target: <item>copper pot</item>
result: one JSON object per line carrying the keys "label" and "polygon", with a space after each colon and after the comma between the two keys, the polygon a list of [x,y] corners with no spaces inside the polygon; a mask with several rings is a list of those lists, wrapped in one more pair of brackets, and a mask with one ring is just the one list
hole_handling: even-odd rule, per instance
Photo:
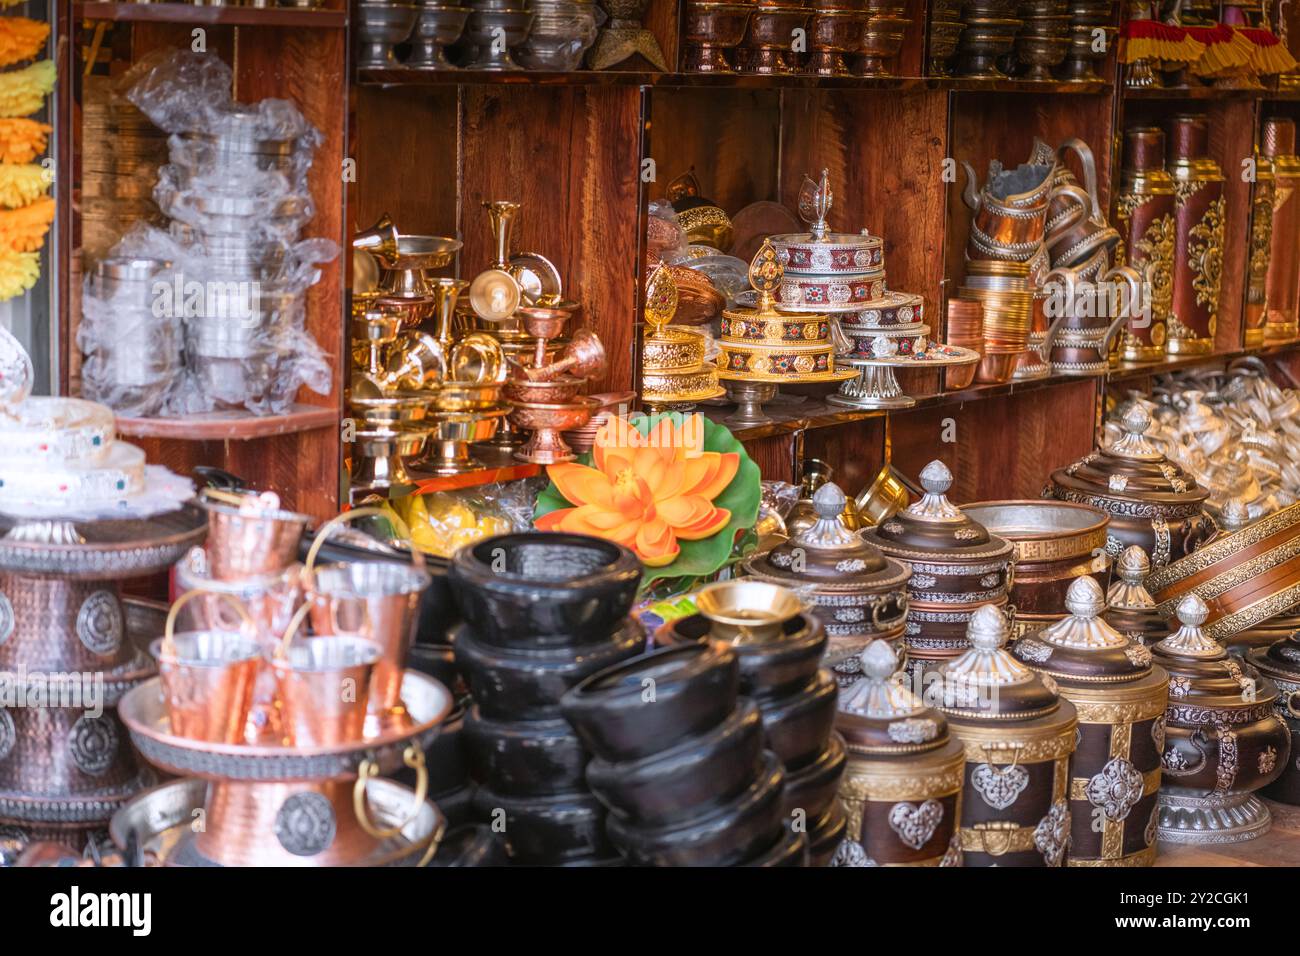
{"label": "copper pot", "polygon": [[301,536],[309,521],[306,516],[280,509],[275,495],[259,495],[253,492],[233,493],[205,489],[199,493],[199,503],[208,513],[208,533],[206,545],[209,557],[209,572],[215,580],[229,580],[282,571],[295,560]]}

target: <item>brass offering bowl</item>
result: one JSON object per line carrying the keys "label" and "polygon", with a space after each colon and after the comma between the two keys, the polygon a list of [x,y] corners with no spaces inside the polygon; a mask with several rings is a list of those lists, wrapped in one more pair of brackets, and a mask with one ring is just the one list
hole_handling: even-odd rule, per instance
{"label": "brass offering bowl", "polygon": [[428,70],[450,70],[455,68],[446,58],[444,49],[457,41],[463,32],[470,12],[469,8],[447,4],[431,3],[421,3],[418,7],[418,13],[413,35],[412,52],[404,65],[409,69]]}
{"label": "brass offering bowl", "polygon": [[406,469],[405,461],[416,459],[422,452],[430,433],[428,429],[365,428],[354,432],[354,451],[350,478],[356,486],[366,488],[381,488],[411,483],[411,478]]}
{"label": "brass offering bowl", "polygon": [[491,409],[498,404],[502,388],[501,384],[491,382],[483,383],[456,381],[448,381],[441,384],[433,395],[432,406],[437,413],[452,413],[473,412]]}
{"label": "brass offering bowl", "polygon": [[536,381],[513,379],[507,382],[503,392],[506,399],[514,404],[562,404],[572,401],[586,380],[581,378],[563,375],[553,380],[547,381]]}
{"label": "brass offering bowl", "polygon": [[[811,13],[796,3],[787,2],[779,4],[759,2],[750,18],[746,46],[749,51],[745,66],[745,72],[766,75],[782,75],[796,72],[790,60],[791,38],[794,30],[806,28]],[[679,310],[678,322],[683,321]]]}
{"label": "brass offering bowl", "polygon": [[522,448],[514,453],[517,460],[539,464],[551,464],[573,460],[577,457],[564,441],[561,432],[577,428],[585,424],[598,404],[594,399],[581,397],[571,402],[559,404],[532,403],[515,405],[509,416],[513,424],[520,429],[532,431],[532,436]]}
{"label": "brass offering bowl", "polygon": [[354,5],[353,15],[358,37],[357,67],[362,69],[373,68],[382,69],[399,67],[392,50],[394,46],[406,40],[415,24],[418,10],[414,5],[362,0]]}
{"label": "brass offering bowl", "polygon": [[726,52],[735,49],[743,41],[753,6],[744,3],[702,2],[687,0],[683,38],[688,47],[685,60],[685,72],[733,73],[733,65],[727,60]]}
{"label": "brass offering bowl", "polygon": [[485,442],[491,439],[507,411],[503,406],[472,411],[454,412],[434,412],[429,419],[432,431],[426,456],[414,464],[420,471],[439,476],[455,475],[482,469],[482,464],[471,456],[469,447],[471,443]]}
{"label": "brass offering bowl", "polygon": [[511,56],[510,49],[522,43],[527,38],[535,15],[524,7],[516,8],[489,9],[478,5],[471,11],[466,24],[464,35],[475,48],[474,58],[464,66],[468,70],[497,71],[518,71],[522,69]]}
{"label": "brass offering bowl", "polygon": [[860,76],[893,76],[894,61],[902,47],[910,19],[903,15],[903,7],[890,9],[878,15],[873,15],[867,24],[862,39],[861,51],[863,56],[855,73]]}
{"label": "brass offering bowl", "polygon": [[810,27],[809,46],[812,56],[804,72],[825,76],[851,76],[844,56],[858,51],[863,41],[863,32],[866,22],[866,13],[849,10],[819,10],[813,14]]}
{"label": "brass offering bowl", "polygon": [[710,584],[697,591],[694,597],[697,611],[709,620],[711,637],[732,644],[762,643],[784,639],[786,622],[805,612],[806,606],[789,587],[753,579],[741,579]]}

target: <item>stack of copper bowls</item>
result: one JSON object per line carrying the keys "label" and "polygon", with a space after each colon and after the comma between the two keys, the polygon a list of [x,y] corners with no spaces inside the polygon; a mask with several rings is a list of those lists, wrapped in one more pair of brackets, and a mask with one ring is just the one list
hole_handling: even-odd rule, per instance
{"label": "stack of copper bowls", "polygon": [[[947,305],[946,340],[949,345],[972,349],[984,356],[985,344],[983,326],[983,305],[978,301],[966,299],[951,299]],[[945,369],[945,389],[958,390],[968,387],[974,379],[977,369],[976,365]]]}
{"label": "stack of copper bowls", "polygon": [[562,432],[561,437],[573,452],[579,456],[591,451],[600,428],[613,417],[627,414],[637,396],[633,390],[613,393],[600,393],[589,397],[597,403],[586,423],[579,428]]}
{"label": "stack of copper bowls", "polygon": [[[1118,28],[1112,24],[1113,0],[1069,0],[1069,50],[1060,68],[1060,77],[1065,80],[1080,82],[1101,81],[1102,77],[1098,72],[1098,64],[1105,61],[1113,45]],[[1103,45],[1096,42],[1097,31],[1104,33],[1106,41]]]}
{"label": "stack of copper bowls", "polygon": [[487,538],[457,552],[448,579],[466,622],[453,636],[456,661],[474,696],[464,730],[472,770],[480,785],[473,799],[477,817],[493,824],[504,813],[505,842],[511,861],[518,864],[602,865],[619,860],[605,833],[605,807],[588,789],[584,775],[590,754],[561,714],[560,700],[564,693],[596,672],[640,654],[646,645],[643,629],[629,613],[642,574],[634,554],[608,540],[557,533],[526,533]]}
{"label": "stack of copper bowls", "polygon": [[954,477],[942,461],[928,463],[919,475],[925,496],[876,527],[863,532],[861,536],[891,558],[910,565],[909,608],[905,640],[908,651],[907,670],[923,677],[934,665],[956,657],[968,648],[965,631],[974,610],[983,605],[1006,606],[1012,576],[1013,544],[989,532],[948,501],[946,496]]}
{"label": "stack of copper bowls", "polygon": [[[750,18],[743,54],[744,58],[743,68],[746,72],[767,75],[791,74],[798,71],[798,64],[792,49],[792,39],[795,30],[806,30],[812,12],[802,6],[802,0],[787,0],[780,2],[762,0],[755,7]],[[682,322],[680,302],[677,322]]]}
{"label": "stack of copper bowls", "polygon": [[966,77],[999,78],[1006,76],[996,62],[1011,51],[1022,21],[1016,18],[1016,0],[966,0],[963,18],[965,25],[958,44],[958,74]]}
{"label": "stack of copper bowls", "polygon": [[811,603],[811,610],[823,623],[829,636],[829,658],[842,685],[848,685],[859,678],[858,655],[870,643],[880,638],[894,644],[902,641],[908,608],[907,582],[911,572],[907,565],[886,556],[846,526],[843,519],[847,498],[837,485],[828,482],[817,489],[812,499],[818,518],[814,524],[767,552],[755,555],[744,562],[745,573],[760,580],[789,587]]}
{"label": "stack of copper bowls", "polygon": [[867,18],[866,29],[862,39],[861,51],[863,55],[856,73],[861,76],[893,76],[896,59],[904,41],[907,28],[911,21],[906,15],[906,4],[901,0],[866,0]]}
{"label": "stack of copper bowls", "polygon": [[847,76],[851,74],[846,58],[862,52],[863,36],[869,15],[864,8],[864,0],[812,0],[814,9],[809,30],[809,48],[812,54],[804,72],[825,76]]}
{"label": "stack of copper bowls", "polygon": [[983,356],[976,373],[976,381],[999,383],[1010,381],[1014,373],[1020,356],[1028,347],[1033,303],[1033,293],[1029,278],[1029,263],[987,259],[968,261],[966,284],[959,289],[960,298],[978,303],[982,306]]}
{"label": "stack of copper bowls", "polygon": [[1049,81],[1053,79],[1051,71],[1062,62],[1070,44],[1069,33],[1070,17],[1067,11],[1067,0],[1021,0],[1018,11],[1024,23],[1015,41],[1015,49],[1018,62],[1028,67],[1024,79]]}
{"label": "stack of copper bowls", "polygon": [[837,847],[845,829],[844,813],[834,798],[847,760],[843,740],[833,733],[838,687],[831,671],[820,666],[827,646],[825,627],[805,609],[793,591],[778,585],[744,579],[713,584],[696,593],[697,615],[667,623],[656,633],[656,643],[711,642],[724,645],[736,654],[740,667],[740,693],[759,706],[767,748],[778,756],[785,771],[784,818],[807,833],[812,866],[825,866]]}
{"label": "stack of copper bowls", "polygon": [[734,71],[734,66],[728,54],[733,54],[744,40],[753,8],[751,4],[719,2],[711,0],[688,0],[685,6],[683,40],[687,47],[684,68],[685,72],[729,73]]}
{"label": "stack of copper bowls", "polygon": [[962,0],[936,0],[930,5],[927,55],[928,69],[931,75],[945,76],[951,74],[951,61],[957,49],[958,42],[965,25],[962,21]]}
{"label": "stack of copper bowls", "polygon": [[610,839],[632,865],[662,867],[699,866],[805,866],[807,858],[807,831],[783,826],[783,794],[786,777],[779,757],[767,745],[757,704],[739,696],[740,655],[722,641],[706,641],[663,649],[595,674],[564,695],[563,713],[593,757],[586,770],[588,783],[610,812],[607,826]]}

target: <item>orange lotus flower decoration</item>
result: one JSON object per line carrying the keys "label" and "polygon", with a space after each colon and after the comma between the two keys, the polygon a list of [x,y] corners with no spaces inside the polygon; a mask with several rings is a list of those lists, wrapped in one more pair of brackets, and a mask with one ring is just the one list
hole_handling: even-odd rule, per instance
{"label": "orange lotus flower decoration", "polygon": [[536,519],[538,529],[593,535],[609,539],[633,550],[646,566],[661,567],[672,563],[681,551],[679,542],[705,539],[719,532],[730,522],[731,512],[712,504],[734,479],[740,464],[740,454],[703,451],[704,431],[702,415],[684,417],[679,426],[666,416],[643,435],[622,417],[612,417],[597,433],[592,455],[594,467],[571,462],[549,466],[548,474],[562,496],[577,507],[557,509]]}

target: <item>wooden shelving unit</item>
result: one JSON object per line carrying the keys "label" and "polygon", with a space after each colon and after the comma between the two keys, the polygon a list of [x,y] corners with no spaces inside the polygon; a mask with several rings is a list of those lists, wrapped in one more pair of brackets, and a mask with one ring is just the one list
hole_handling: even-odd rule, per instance
{"label": "wooden shelving unit", "polygon": [[[1281,377],[1300,373],[1295,345],[1245,350],[1242,331],[1251,185],[1232,175],[1253,151],[1262,115],[1300,115],[1300,92],[1293,90],[1126,90],[1113,51],[1099,82],[974,81],[927,75],[925,67],[926,0],[907,0],[912,24],[894,77],[876,79],[683,74],[679,0],[653,0],[646,19],[671,67],[662,74],[638,59],[626,70],[553,74],[348,70],[349,19],[344,0],[331,0],[330,9],[196,7],[185,4],[67,3],[64,15],[110,28],[113,53],[125,63],[158,46],[186,44],[193,25],[209,25],[208,48],[236,64],[242,100],[274,95],[293,99],[328,136],[312,170],[319,216],[306,232],[340,240],[389,212],[405,232],[456,236],[465,244],[449,272],[472,278],[493,254],[483,199],[510,199],[523,203],[513,245],[548,255],[565,276],[567,296],[583,304],[583,321],[602,336],[610,361],[592,392],[637,387],[648,208],[674,176],[693,167],[707,196],[731,212],[760,199],[793,207],[802,174],[828,167],[836,193],[832,226],[884,235],[889,287],[923,294],[934,335],[942,337],[943,304],[962,281],[969,214],[960,197],[964,177],[949,160],[970,161],[982,179],[990,159],[1023,162],[1036,135],[1055,145],[1077,135],[1096,155],[1102,204],[1115,204],[1124,127],[1192,109],[1210,114],[1214,154],[1229,176],[1223,299],[1214,354],[1117,369],[1102,378],[1061,378],[944,392],[938,372],[910,373],[904,383],[918,405],[892,413],[850,411],[825,405],[826,388],[812,389],[803,404],[769,406],[776,422],[738,433],[768,478],[792,479],[802,455],[828,460],[850,491],[872,476],[887,456],[911,474],[935,456],[954,467],[956,499],[1036,496],[1046,474],[1092,448],[1107,400],[1165,371],[1256,355],[1277,366]],[[296,498],[296,505],[324,514],[345,503],[339,486],[345,452],[338,429],[346,364],[346,268],[337,262],[312,292],[311,328],[334,358],[336,389],[325,399],[307,395],[303,430],[283,430],[247,439],[210,436],[198,422],[180,438],[158,425],[136,425],[152,458],[174,465],[220,464]],[[441,490],[522,476],[527,467],[418,482],[416,490]],[[69,200],[77,184],[75,135],[60,188]],[[354,160],[356,177],[343,185],[337,171],[345,159]],[[67,76],[83,67],[69,43]]]}

